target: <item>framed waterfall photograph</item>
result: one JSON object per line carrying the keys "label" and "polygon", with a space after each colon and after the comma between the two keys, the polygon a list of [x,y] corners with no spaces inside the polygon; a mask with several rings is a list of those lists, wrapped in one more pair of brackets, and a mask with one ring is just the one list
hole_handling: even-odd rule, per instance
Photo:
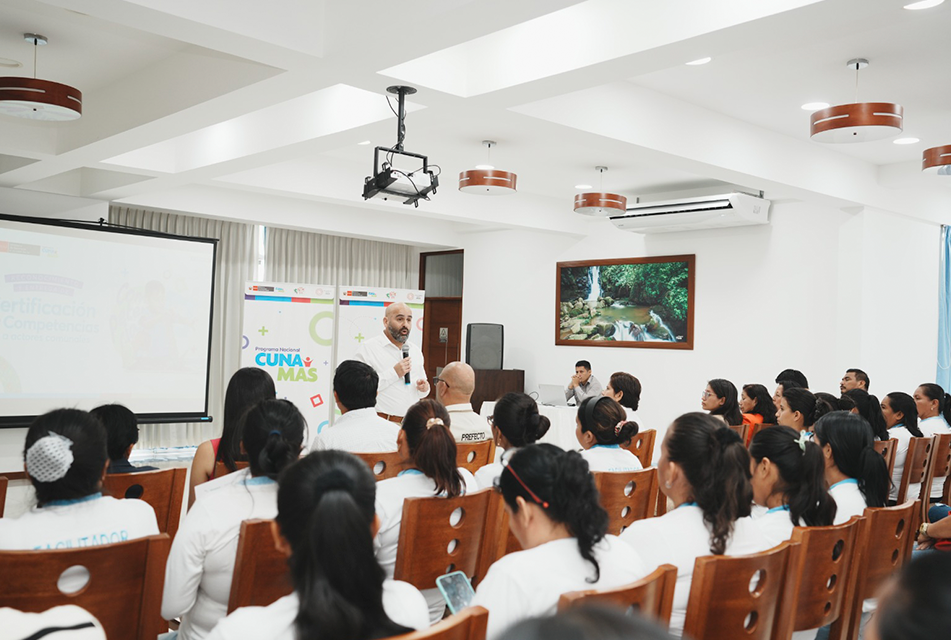
{"label": "framed waterfall photograph", "polygon": [[678,349],[692,350],[693,344],[695,254],[641,258],[563,262],[557,263],[555,344],[560,345]]}

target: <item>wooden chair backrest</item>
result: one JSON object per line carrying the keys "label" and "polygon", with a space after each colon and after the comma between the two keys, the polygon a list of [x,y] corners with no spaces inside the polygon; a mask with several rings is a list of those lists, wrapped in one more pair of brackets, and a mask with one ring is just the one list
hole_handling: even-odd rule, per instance
{"label": "wooden chair backrest", "polygon": [[283,596],[290,594],[293,590],[286,557],[277,550],[271,530],[271,519],[254,519],[242,521],[228,605],[229,614],[237,608],[247,606],[267,606]]}
{"label": "wooden chair backrest", "polygon": [[376,480],[379,481],[397,476],[405,467],[402,456],[397,450],[392,452],[372,453],[355,453],[353,454],[365,462],[373,473]]}
{"label": "wooden chair backrest", "polygon": [[656,436],[656,430],[650,429],[649,430],[639,431],[631,440],[629,444],[624,447],[636,456],[637,456],[644,469],[648,468],[651,464]]}
{"label": "wooden chair backrest", "polygon": [[637,609],[639,614],[650,618],[666,627],[669,622],[672,609],[674,591],[677,575],[677,569],[674,565],[664,564],[645,577],[631,584],[615,588],[599,590],[595,589],[565,593],[560,596],[558,603],[558,611],[564,611],[570,607],[593,604],[619,607],[626,611],[633,607]]}
{"label": "wooden chair backrest", "polygon": [[460,442],[456,442],[457,454],[457,466],[464,468],[474,474],[480,468],[492,462],[495,455],[495,442],[491,439],[481,441],[464,443]]}
{"label": "wooden chair backrest", "polygon": [[[224,462],[219,460],[215,464],[214,478],[219,478],[232,473]],[[249,467],[249,461],[235,461],[235,472]]]}
{"label": "wooden chair backrest", "polygon": [[845,523],[839,525],[819,527],[795,527],[791,540],[800,544],[797,565],[791,567],[794,583],[783,604],[793,612],[790,629],[778,638],[790,638],[792,632],[819,628],[836,622],[829,640],[840,640],[842,634],[848,627],[851,608],[848,598],[851,594],[850,581],[853,575],[853,564],[858,555],[857,551],[863,517],[855,516]]}
{"label": "wooden chair backrest", "polygon": [[6,497],[8,486],[8,478],[5,476],[0,476],[0,517],[3,517],[5,506]]}
{"label": "wooden chair backrest", "polygon": [[488,616],[488,610],[482,607],[476,606],[467,608],[460,612],[445,619],[426,629],[392,637],[390,640],[485,640]]}
{"label": "wooden chair backrest", "polygon": [[900,569],[910,557],[917,529],[920,510],[920,500],[910,500],[894,507],[866,508],[863,515],[865,520],[860,527],[860,536],[852,583],[854,593],[850,603],[849,630],[844,637],[850,640],[857,640],[863,601],[876,595],[883,583]]}
{"label": "wooden chair backrest", "polygon": [[174,538],[181,520],[182,506],[185,492],[187,469],[183,468],[115,474],[107,474],[103,483],[104,492],[118,499],[140,499],[152,506],[155,512],[160,533],[169,533],[170,538]]}
{"label": "wooden chair backrest", "polygon": [[[168,625],[162,620],[160,612],[166,563],[171,541],[166,533],[125,542],[72,549],[28,551],[0,551],[0,607],[9,607],[26,612],[41,612],[55,606],[70,604],[82,607],[98,619],[110,640],[155,640],[158,634],[168,631]],[[79,566],[88,569],[89,579],[85,586],[70,595],[62,593],[56,584],[65,570]]]}
{"label": "wooden chair backrest", "polygon": [[632,472],[593,472],[594,481],[599,492],[601,504],[609,514],[608,534],[618,535],[634,521],[653,516],[657,503],[658,483],[657,468],[650,468]]}
{"label": "wooden chair backrest", "polygon": [[770,640],[787,628],[789,612],[784,612],[781,605],[786,587],[788,567],[798,563],[798,544],[787,541],[772,549],[748,556],[705,556],[696,559],[692,580],[683,635],[698,640],[733,640],[740,638],[751,640]]}
{"label": "wooden chair backrest", "polygon": [[462,571],[476,583],[482,576],[480,571],[487,570],[489,562],[483,559],[485,555],[498,553],[501,530],[501,514],[505,512],[500,506],[501,496],[491,488],[454,498],[431,497],[407,498],[404,502],[393,579],[406,581],[420,589],[435,588],[435,578],[453,571]]}
{"label": "wooden chair backrest", "polygon": [[891,438],[887,441],[875,440],[873,444],[876,451],[883,455],[887,465],[889,477],[891,477],[894,467],[898,442],[896,438]]}
{"label": "wooden chair backrest", "polygon": [[943,478],[947,479],[951,470],[951,434],[939,434],[935,436],[934,455],[934,459],[932,475],[933,479],[939,479]]}
{"label": "wooden chair backrest", "polygon": [[[925,496],[925,503],[930,495],[930,488],[933,465],[934,438],[930,437],[914,437],[909,440],[909,447],[902,474],[896,501],[900,504],[905,502],[909,499],[915,499]],[[909,484],[922,483],[922,489],[919,496],[907,496]]]}
{"label": "wooden chair backrest", "polygon": [[775,424],[769,423],[755,423],[749,426],[748,440],[747,438],[746,442],[748,448],[752,440],[756,435],[758,433],[764,429],[775,426]]}
{"label": "wooden chair backrest", "polygon": [[741,424],[739,425],[729,425],[729,428],[738,434],[741,438],[743,443],[745,444],[748,442],[749,424]]}

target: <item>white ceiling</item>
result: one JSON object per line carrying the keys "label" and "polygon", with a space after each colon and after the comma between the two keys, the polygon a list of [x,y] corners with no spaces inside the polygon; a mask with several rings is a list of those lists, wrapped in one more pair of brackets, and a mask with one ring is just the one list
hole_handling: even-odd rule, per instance
{"label": "white ceiling", "polygon": [[[51,43],[38,51],[39,77],[74,85],[84,93],[84,116],[73,123],[38,123],[0,116],[0,187],[44,192],[434,246],[457,246],[467,232],[518,227],[581,235],[605,222],[583,218],[570,211],[575,183],[599,184],[594,165],[608,165],[603,188],[634,198],[729,183],[779,198],[796,198],[844,207],[874,206],[937,221],[951,219],[951,188],[917,171],[923,148],[951,143],[951,84],[943,64],[951,52],[951,2],[920,13],[901,9],[908,0],[587,0],[418,0],[403,3],[336,0],[204,0],[3,0],[0,4],[0,57],[23,61],[21,69],[0,69],[2,75],[33,75],[32,48],[21,36],[27,30],[48,36]],[[438,194],[417,208],[361,198],[363,181],[372,169],[373,145],[393,145],[397,124],[384,99],[386,86],[401,82],[417,86],[407,117],[406,150],[425,154],[442,169]],[[922,139],[918,145],[900,146],[887,142],[829,146],[810,141],[804,101],[849,102],[855,97],[855,78],[844,62],[860,55],[872,63],[860,76],[859,101],[897,101],[905,107],[905,134]],[[457,192],[457,173],[485,161],[482,139],[496,140],[491,164],[518,174],[519,194],[491,199]],[[15,203],[0,191],[0,210],[10,211]],[[712,55],[708,65],[686,66],[684,62]]]}

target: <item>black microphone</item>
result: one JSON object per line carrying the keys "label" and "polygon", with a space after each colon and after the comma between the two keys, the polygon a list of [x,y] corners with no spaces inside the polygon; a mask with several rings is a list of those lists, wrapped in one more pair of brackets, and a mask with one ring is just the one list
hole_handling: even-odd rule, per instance
{"label": "black microphone", "polygon": [[[408,345],[403,344],[402,349],[402,353],[403,359],[408,358],[410,351]],[[404,381],[406,385],[411,384],[411,377],[410,372],[406,372],[404,376]]]}

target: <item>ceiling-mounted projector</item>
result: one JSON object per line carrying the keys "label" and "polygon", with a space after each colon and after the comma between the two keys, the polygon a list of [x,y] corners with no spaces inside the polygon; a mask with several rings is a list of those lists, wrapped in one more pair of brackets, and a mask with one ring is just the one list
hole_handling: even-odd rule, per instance
{"label": "ceiling-mounted projector", "polygon": [[438,183],[438,175],[430,167],[427,156],[405,151],[403,143],[405,136],[405,96],[415,94],[417,89],[407,86],[390,86],[386,91],[398,95],[398,128],[396,145],[392,148],[377,146],[374,151],[373,175],[366,178],[363,193],[364,200],[376,197],[386,200],[391,196],[403,200],[403,204],[412,204],[418,208],[418,199],[429,200],[429,193],[435,194]]}

